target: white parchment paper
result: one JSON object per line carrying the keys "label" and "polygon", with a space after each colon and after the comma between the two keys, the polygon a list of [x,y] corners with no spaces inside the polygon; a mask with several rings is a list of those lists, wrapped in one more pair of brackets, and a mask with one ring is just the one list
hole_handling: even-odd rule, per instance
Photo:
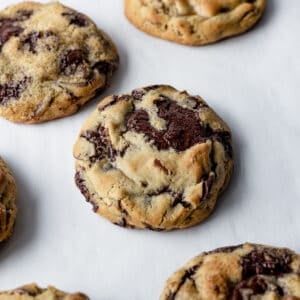
{"label": "white parchment paper", "polygon": [[[18,202],[19,212],[15,232],[10,241],[0,246],[0,290],[7,289],[35,281],[43,286],[51,284],[68,291],[81,291],[86,293],[94,300],[140,299],[147,300],[158,299],[167,277],[188,260],[199,253],[220,246],[230,245],[248,241],[289,247],[300,252],[300,174],[300,33],[300,0],[269,0],[265,16],[256,28],[247,34],[210,46],[194,48],[175,44],[151,37],[137,30],[124,18],[122,0],[63,0],[64,3],[91,16],[99,26],[109,34],[119,48],[121,65],[110,87],[103,95],[127,92],[144,85],[165,83],[201,96],[227,121],[233,132],[236,157],[235,173],[228,190],[220,200],[213,215],[201,225],[188,230],[164,233],[123,229],[111,224],[94,213],[75,186],[73,179],[74,174],[72,148],[82,123],[94,108],[101,97],[91,102],[77,115],[39,125],[17,125],[0,118],[0,154],[10,165],[14,172],[18,185]],[[16,1],[0,0],[0,9]]]}

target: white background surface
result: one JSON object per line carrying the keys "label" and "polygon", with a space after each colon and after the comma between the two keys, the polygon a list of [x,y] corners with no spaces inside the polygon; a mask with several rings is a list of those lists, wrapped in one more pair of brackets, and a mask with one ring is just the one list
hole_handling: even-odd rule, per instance
{"label": "white background surface", "polygon": [[[265,16],[256,28],[247,34],[210,46],[195,48],[175,44],[151,37],[135,29],[125,19],[121,0],[66,0],[62,2],[91,16],[97,24],[107,32],[118,46],[121,59],[120,69],[114,76],[112,85],[103,95],[126,92],[144,85],[159,83],[167,83],[201,96],[227,121],[233,131],[236,164],[234,176],[229,189],[220,200],[213,215],[201,225],[188,230],[164,233],[123,229],[111,224],[94,213],[75,186],[73,179],[74,174],[72,148],[82,123],[102,97],[92,101],[76,115],[40,125],[17,125],[0,119],[0,153],[13,169],[18,185],[18,201],[19,211],[15,233],[9,241],[0,247],[0,289],[7,289],[35,281],[43,286],[51,284],[68,291],[80,290],[88,294],[92,300],[139,299],[158,299],[167,277],[188,260],[202,251],[247,241],[286,246],[300,252],[300,177],[299,173],[300,127],[300,37],[299,0],[268,0],[268,6]],[[0,0],[0,9],[15,2]]]}

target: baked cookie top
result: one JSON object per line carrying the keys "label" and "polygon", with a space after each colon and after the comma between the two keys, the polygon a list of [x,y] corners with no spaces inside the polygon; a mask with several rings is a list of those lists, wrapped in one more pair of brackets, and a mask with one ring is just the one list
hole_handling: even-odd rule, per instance
{"label": "baked cookie top", "polygon": [[0,242],[6,240],[12,233],[15,222],[17,210],[16,203],[16,184],[11,172],[5,162],[0,158]]}
{"label": "baked cookie top", "polygon": [[242,245],[217,249],[213,251],[202,254],[189,261],[184,267],[179,270],[168,279],[160,299],[163,300],[228,300],[296,300],[300,300],[300,256],[289,249],[251,244]]}
{"label": "baked cookie top", "polygon": [[41,288],[34,284],[29,284],[31,285],[26,285],[16,289],[10,291],[0,292],[0,300],[29,300],[33,299],[44,300],[88,300],[89,298],[85,295],[81,293],[76,293],[72,294],[66,293],[55,288],[50,286],[47,288]]}
{"label": "baked cookie top", "polygon": [[193,45],[202,45],[215,42],[219,40],[245,32],[253,26],[259,19],[262,15],[264,11],[266,0],[125,0],[125,13],[129,20],[138,28],[148,33],[161,38],[184,44]]}
{"label": "baked cookie top", "polygon": [[81,191],[94,206],[95,211],[117,224],[126,227],[148,228],[155,230],[168,230],[187,227],[197,224],[207,217],[214,207],[217,198],[227,184],[232,170],[233,158],[230,129],[212,109],[198,96],[193,96],[165,85],[156,85],[134,90],[131,94],[109,96],[102,101],[84,124],[74,148],[74,156],[76,160],[76,182]]}
{"label": "baked cookie top", "polygon": [[21,2],[0,12],[0,116],[15,122],[35,123],[62,117],[76,112],[81,106],[98,92],[105,88],[118,64],[118,55],[115,47],[111,41],[88,17],[57,2],[51,2],[47,4],[42,4],[34,2]]}

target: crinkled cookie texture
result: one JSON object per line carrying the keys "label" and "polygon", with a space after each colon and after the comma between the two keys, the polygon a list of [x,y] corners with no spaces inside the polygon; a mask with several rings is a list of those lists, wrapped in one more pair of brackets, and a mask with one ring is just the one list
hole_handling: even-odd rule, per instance
{"label": "crinkled cookie texture", "polygon": [[30,123],[37,123],[73,114],[85,103],[108,85],[113,72],[118,67],[118,56],[117,51],[111,40],[86,16],[56,2],[45,4],[33,2],[23,2],[0,11],[0,116],[15,122]]}
{"label": "crinkled cookie texture", "polygon": [[185,92],[181,92],[169,86],[157,85],[134,90],[131,94],[116,95],[105,98],[84,124],[74,148],[74,156],[76,160],[76,184],[88,201],[92,203],[96,212],[118,225],[126,227],[145,228],[156,230],[169,230],[190,227],[202,221],[212,212],[219,194],[223,191],[229,180],[233,164],[233,158],[230,129],[210,107],[198,96],[192,96]]}
{"label": "crinkled cookie texture", "polygon": [[88,300],[89,298],[85,295],[81,293],[76,293],[72,294],[66,293],[55,288],[50,286],[47,288],[41,288],[34,284],[30,284],[10,291],[0,292],[0,300],[30,300],[34,299],[43,300]]}
{"label": "crinkled cookie texture", "polygon": [[183,44],[192,45],[203,45],[215,42],[225,38],[243,33],[255,25],[255,24],[261,17],[265,8],[266,0],[125,0],[125,13],[128,19],[137,27],[145,32],[158,37]]}
{"label": "crinkled cookie texture", "polygon": [[289,249],[252,244],[244,244],[236,246],[217,249],[213,251],[201,254],[190,261],[168,279],[160,299],[163,300],[275,300],[300,300],[300,256]]}
{"label": "crinkled cookie texture", "polygon": [[16,217],[17,210],[16,203],[16,186],[15,181],[11,172],[5,162],[0,158],[0,243],[10,237],[13,231],[14,226]]}

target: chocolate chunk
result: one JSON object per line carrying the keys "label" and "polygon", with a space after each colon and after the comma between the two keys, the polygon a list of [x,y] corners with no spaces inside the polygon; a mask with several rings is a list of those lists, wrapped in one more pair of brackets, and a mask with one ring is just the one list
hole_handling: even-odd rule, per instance
{"label": "chocolate chunk", "polygon": [[232,295],[231,300],[244,300],[245,298],[244,295],[246,294],[242,291],[247,291],[247,297],[246,299],[252,299],[253,296],[266,294],[265,293],[268,291],[272,291],[274,293],[279,296],[283,296],[284,292],[282,288],[276,283],[276,281],[271,278],[266,277],[262,276],[254,276],[249,279],[241,282],[235,287]]}
{"label": "chocolate chunk", "polygon": [[92,204],[94,212],[97,212],[98,208],[99,208],[97,204],[93,201],[88,189],[85,184],[84,178],[83,180],[81,177],[80,172],[76,172],[75,177],[75,182],[77,186],[88,202]]}
{"label": "chocolate chunk", "polygon": [[11,37],[15,36],[19,36],[24,30],[25,29],[21,27],[14,23],[24,21],[30,18],[30,17],[33,13],[33,11],[29,10],[19,10],[14,18],[1,18],[0,21],[0,50],[1,50],[3,46]]}
{"label": "chocolate chunk", "polygon": [[244,279],[248,278],[252,276],[260,274],[267,275],[275,275],[292,272],[290,266],[291,260],[291,254],[285,250],[271,249],[267,249],[263,250],[255,250],[251,251],[248,255],[244,256],[242,260],[242,275]]}
{"label": "chocolate chunk", "polygon": [[99,72],[100,73],[105,75],[110,74],[113,72],[113,65],[110,63],[106,61],[100,61],[96,63],[93,67],[93,68],[98,70]]}
{"label": "chocolate chunk", "polygon": [[29,83],[31,79],[27,77],[24,77],[24,79],[20,81],[9,83],[4,84],[0,85],[0,103],[1,105],[5,104],[8,100],[15,99],[19,99],[21,95],[26,88],[28,81]]}
{"label": "chocolate chunk", "polygon": [[156,159],[154,161],[154,166],[160,169],[167,175],[169,174],[169,170],[162,164],[160,160]]}
{"label": "chocolate chunk", "polygon": [[[163,187],[158,190],[151,193],[146,194],[150,197],[157,196],[158,196],[165,193],[172,193],[172,191],[167,187]],[[144,184],[148,185],[149,184],[144,182]]]}
{"label": "chocolate chunk", "polygon": [[[38,42],[39,39],[45,39],[49,37],[54,35],[55,34],[51,31],[46,31],[44,32],[41,31],[37,32],[32,32],[26,35],[23,41],[22,42],[24,46],[28,47],[28,50],[33,53],[36,54],[36,49]],[[46,47],[48,48],[49,51],[50,49],[50,47]]]}
{"label": "chocolate chunk", "polygon": [[14,19],[16,21],[22,22],[23,21],[27,20],[32,16],[33,12],[32,10],[18,10],[16,15]]}
{"label": "chocolate chunk", "polygon": [[160,85],[149,85],[151,86],[144,87],[143,90],[147,92],[149,92],[149,91],[157,89],[161,87]]}
{"label": "chocolate chunk", "polygon": [[185,208],[192,208],[192,207],[191,203],[187,202],[183,200],[183,195],[184,194],[180,193],[176,195],[173,203],[172,204],[173,209],[176,206],[180,204],[181,205]]}
{"label": "chocolate chunk", "polygon": [[132,91],[132,95],[135,100],[142,100],[143,96],[145,95],[145,91],[141,89],[137,89]]}
{"label": "chocolate chunk", "polygon": [[89,25],[89,23],[85,16],[84,15],[77,12],[65,12],[61,15],[65,17],[71,22],[68,24],[73,24],[78,26],[81,27],[85,27]]}
{"label": "chocolate chunk", "polygon": [[147,92],[151,91],[152,90],[158,89],[161,86],[159,85],[150,85],[152,86],[148,86],[141,89],[137,89],[132,91],[132,95],[135,100],[142,100],[142,98],[146,93]]}
{"label": "chocolate chunk", "polygon": [[172,148],[178,151],[183,151],[198,143],[202,143],[212,136],[213,132],[209,125],[201,124],[198,114],[191,110],[180,106],[174,101],[166,97],[165,96],[155,102],[158,109],[158,116],[166,121],[166,130],[157,130],[151,126],[148,114],[145,110],[140,109],[133,112],[127,120],[127,129],[142,133],[160,150],[165,150],[169,148]]}
{"label": "chocolate chunk", "polygon": [[95,154],[89,158],[92,163],[99,161],[107,157],[112,161],[114,161],[115,160],[116,152],[112,147],[107,138],[107,129],[101,126],[100,126],[97,131],[88,131],[81,135],[81,137],[85,139],[94,145]]}
{"label": "chocolate chunk", "polygon": [[222,132],[215,132],[214,135],[215,139],[218,141],[222,144],[223,144],[224,150],[226,155],[231,159],[233,158],[233,150],[231,144],[231,136],[230,132],[226,131]]}
{"label": "chocolate chunk", "polygon": [[167,298],[169,300],[175,300],[177,294],[181,288],[185,283],[188,279],[189,280],[193,282],[194,282],[194,279],[192,277],[197,271],[200,268],[201,264],[198,264],[186,270],[179,283],[175,291],[170,293]]}
{"label": "chocolate chunk", "polygon": [[203,181],[202,190],[202,197],[201,201],[204,201],[209,197],[211,189],[215,179],[215,175],[214,174],[210,174],[208,177],[207,175],[201,180]]}
{"label": "chocolate chunk", "polygon": [[15,25],[14,24],[14,20],[10,19],[3,19],[1,20],[0,21],[0,50],[1,50],[3,46],[11,37],[20,35],[20,33],[22,33],[24,29],[22,27]]}
{"label": "chocolate chunk", "polygon": [[74,49],[76,50],[67,50],[62,56],[60,60],[60,68],[61,72],[68,76],[73,74],[76,73],[78,67],[81,65],[85,62],[85,54],[82,50],[78,49]]}

